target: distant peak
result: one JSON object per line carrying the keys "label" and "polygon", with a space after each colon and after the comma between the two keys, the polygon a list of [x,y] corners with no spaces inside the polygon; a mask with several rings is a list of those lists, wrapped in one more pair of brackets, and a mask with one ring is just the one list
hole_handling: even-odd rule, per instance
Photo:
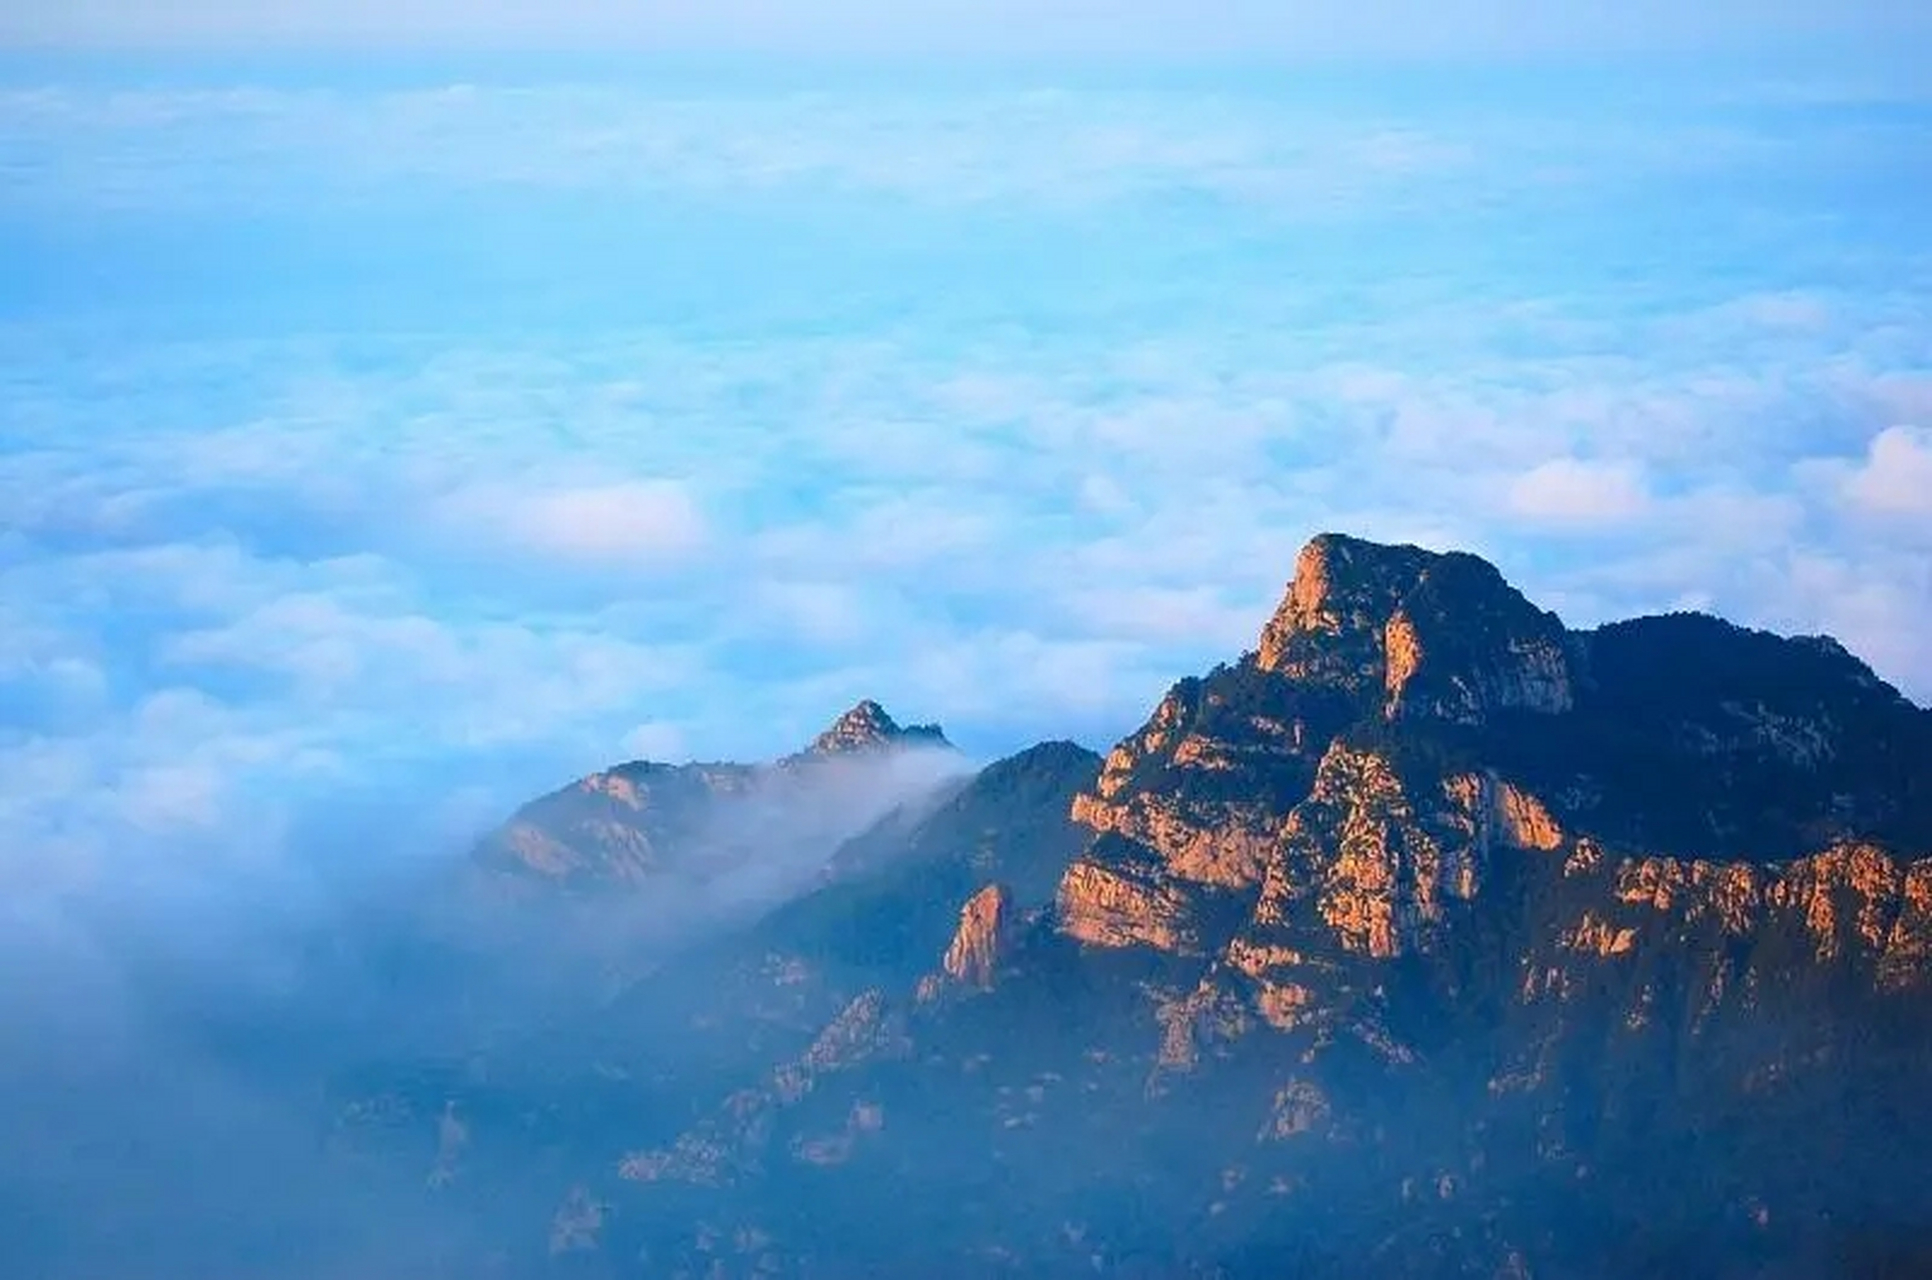
{"label": "distant peak", "polygon": [[840,755],[898,745],[950,746],[937,724],[901,725],[875,700],[864,699],[842,714],[813,741],[806,754],[820,756]]}
{"label": "distant peak", "polygon": [[859,702],[842,714],[820,735],[819,744],[829,746],[850,740],[863,741],[883,740],[898,736],[902,728],[878,701],[867,699]]}

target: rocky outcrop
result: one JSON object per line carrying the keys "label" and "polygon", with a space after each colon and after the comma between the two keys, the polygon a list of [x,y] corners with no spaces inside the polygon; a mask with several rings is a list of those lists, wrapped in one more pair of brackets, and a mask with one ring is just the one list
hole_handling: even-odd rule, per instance
{"label": "rocky outcrop", "polygon": [[1258,659],[1261,668],[1301,682],[1334,685],[1353,692],[1383,688],[1389,683],[1386,635],[1389,621],[1437,556],[1416,547],[1383,547],[1340,535],[1327,534],[1315,538],[1302,549],[1282,603],[1261,634]]}
{"label": "rocky outcrop", "polygon": [[[1642,762],[1723,751],[1725,776],[1742,780],[1760,769],[1832,770],[1859,754],[1885,763],[1932,741],[1927,714],[1902,702],[1839,648],[1811,641],[1774,641],[1721,624],[1659,624],[1707,648],[1736,647],[1708,679],[1661,676],[1641,626],[1573,636],[1476,557],[1321,535],[1303,549],[1284,599],[1249,659],[1172,689],[1143,728],[1113,750],[1094,789],[1074,800],[1073,816],[1097,834],[1060,886],[1060,925],[1076,941],[1111,947],[1144,945],[1179,954],[1217,954],[1259,983],[1258,1004],[1275,1021],[1301,1018],[1306,958],[1333,949],[1382,961],[1435,950],[1454,913],[1476,900],[1498,856],[1559,855],[1573,876],[1613,845],[1650,832],[1677,839],[1694,856],[1716,835],[1742,840],[1783,817],[1792,797],[1824,788],[1805,778],[1752,811],[1753,790],[1690,772],[1704,798],[1686,821],[1664,820],[1671,803],[1634,798]],[[1883,796],[1863,801],[1851,776],[1789,817],[1787,837],[1857,829],[1851,814],[1897,815],[1889,826],[1908,839],[1920,823],[1912,777],[1889,775]],[[1604,936],[1583,927],[1581,945],[1618,946],[1621,926]],[[1858,737],[1853,723],[1872,724],[1879,746]],[[1794,678],[1815,690],[1794,696]]]}
{"label": "rocky outcrop", "polygon": [[1575,648],[1556,616],[1533,607],[1487,562],[1463,553],[1436,554],[1414,547],[1387,547],[1329,533],[1312,540],[1301,553],[1282,604],[1262,633],[1257,659],[1261,668],[1300,682],[1331,685],[1359,696],[1380,695],[1385,716],[1417,715],[1475,724],[1496,711],[1524,710],[1556,715],[1575,703]]}
{"label": "rocky outcrop", "polygon": [[[1279,825],[1305,786],[1324,730],[1336,719],[1334,708],[1318,701],[1304,707],[1284,686],[1246,667],[1221,669],[1204,680],[1183,681],[1167,694],[1144,729],[1111,751],[1092,790],[1074,800],[1072,818],[1098,833],[1110,832],[1156,853],[1172,876],[1188,882],[1236,890],[1258,884]],[[1270,778],[1273,786],[1254,787],[1256,777]]]}
{"label": "rocky outcrop", "polygon": [[791,759],[835,756],[897,748],[920,747],[939,749],[951,748],[938,724],[900,725],[878,702],[868,699],[860,702],[840,716],[815,738],[808,748]]}
{"label": "rocky outcrop", "polygon": [[[1202,933],[1208,919],[1240,921],[1227,899],[1249,900],[1261,931],[1286,926],[1293,903],[1310,901],[1346,948],[1384,959],[1428,946],[1449,902],[1473,898],[1491,846],[1554,848],[1561,836],[1549,805],[1490,769],[1427,779],[1428,798],[1413,802],[1385,752],[1337,746],[1349,724],[1403,719],[1478,729],[1501,712],[1558,717],[1574,708],[1578,648],[1553,615],[1537,609],[1477,558],[1322,535],[1304,548],[1283,602],[1262,633],[1258,651],[1235,666],[1175,686],[1142,729],[1112,751],[1094,790],[1075,799],[1073,816],[1101,836],[1071,869],[1060,893],[1062,927],[1080,941],[1109,947],[1139,943],[1179,952],[1224,947],[1231,939]],[[1248,963],[1270,944],[1250,935],[1243,945]]]}
{"label": "rocky outcrop", "polygon": [[1600,958],[1628,957],[1630,961],[1684,954],[1688,941],[1699,944],[1693,958],[1725,956],[1762,971],[1766,962],[1781,970],[1800,962],[1816,973],[1841,968],[1869,983],[1895,988],[1932,983],[1932,858],[1908,861],[1868,844],[1845,844],[1783,864],[1721,863],[1650,856],[1621,858],[1613,865],[1598,865],[1582,884],[1566,884],[1564,898],[1584,904],[1574,924],[1558,927],[1559,945]]}
{"label": "rocky outcrop", "polygon": [[1260,1137],[1267,1141],[1280,1141],[1306,1134],[1318,1134],[1328,1126],[1332,1115],[1330,1102],[1318,1084],[1304,1080],[1293,1080],[1284,1085],[1276,1092],[1267,1122]]}
{"label": "rocky outcrop", "polygon": [[1476,897],[1488,853],[1479,840],[1487,810],[1480,788],[1443,786],[1433,795],[1413,797],[1386,756],[1337,745],[1325,759],[1313,793],[1294,813],[1284,834],[1284,855],[1264,892],[1254,920],[1263,927],[1289,924],[1297,897],[1312,895],[1315,911],[1345,949],[1388,959],[1432,947],[1451,903]]}
{"label": "rocky outcrop", "polygon": [[1221,919],[1253,897],[1264,881],[1289,813],[1307,795],[1322,749],[1351,716],[1345,698],[1331,689],[1305,690],[1246,661],[1176,685],[1163,699],[1146,726],[1111,751],[1093,787],[1073,800],[1072,818],[1093,833],[1089,846],[1069,868],[1056,897],[1063,930],[1083,943],[1110,947],[1143,944],[1174,952],[1196,952],[1209,943]]}
{"label": "rocky outcrop", "polygon": [[1245,1000],[1211,974],[1184,995],[1156,989],[1152,991],[1154,1015],[1162,1031],[1153,1082],[1157,1087],[1167,1075],[1192,1071],[1208,1056],[1223,1056],[1251,1030],[1254,1019]]}
{"label": "rocky outcrop", "polygon": [[1181,881],[1239,890],[1260,883],[1278,832],[1279,818],[1256,806],[1218,801],[1192,801],[1161,793],[1141,793],[1114,804],[1091,794],[1077,797],[1072,808],[1073,819],[1097,832],[1111,832],[1157,853],[1167,871]]}
{"label": "rocky outcrop", "polygon": [[1089,945],[1112,948],[1142,945],[1169,952],[1198,955],[1203,945],[1201,900],[1198,894],[1176,879],[1151,853],[1104,837],[1069,867],[1061,883],[1056,905],[1060,927],[1067,936]]}
{"label": "rocky outcrop", "polygon": [[811,1073],[848,1069],[869,1059],[901,1052],[906,1048],[903,1029],[893,1015],[884,992],[872,989],[857,997],[829,1023],[799,1061],[800,1067]]}
{"label": "rocky outcrop", "polygon": [[1898,890],[1898,905],[1878,963],[1878,977],[1882,986],[1894,989],[1924,986],[1932,982],[1932,858],[1912,862],[1904,871]]}
{"label": "rocky outcrop", "polygon": [[1005,886],[992,883],[968,900],[961,911],[959,927],[943,958],[942,972],[956,983],[979,989],[990,989],[1012,946],[1016,925],[1012,895]]}

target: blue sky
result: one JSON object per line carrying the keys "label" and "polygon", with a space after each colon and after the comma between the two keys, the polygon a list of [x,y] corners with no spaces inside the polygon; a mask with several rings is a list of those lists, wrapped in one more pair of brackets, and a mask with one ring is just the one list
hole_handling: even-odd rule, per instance
{"label": "blue sky", "polygon": [[0,858],[56,879],[135,849],[261,856],[346,795],[410,796],[426,833],[461,831],[573,773],[628,755],[755,757],[787,750],[861,695],[948,730],[982,756],[1061,734],[1102,745],[1135,725],[1165,686],[1251,644],[1307,536],[1327,528],[1478,550],[1573,624],[1686,605],[1783,630],[1832,632],[1921,702],[1932,696],[1932,146],[1932,95],[1873,63],[1569,61],[1167,72],[1050,65],[922,78],[866,69],[675,71],[663,63],[388,63],[378,76],[323,59],[186,63],[20,55],[0,91],[0,779]]}
{"label": "blue sky", "polygon": [[419,0],[404,6],[377,0],[183,0],[161,7],[139,0],[69,0],[9,7],[0,18],[0,41],[29,47],[200,50],[219,48],[337,49],[604,50],[905,56],[914,53],[1089,57],[1215,55],[1440,57],[1470,55],[1637,52],[1815,47],[1823,42],[1865,53],[1897,49],[1896,40],[1932,29],[1920,7],[1896,0],[1709,0],[1694,6],[1667,0],[1629,0],[1614,6],[1587,0],[1311,0],[1290,6],[1259,0],[850,0],[549,0]]}

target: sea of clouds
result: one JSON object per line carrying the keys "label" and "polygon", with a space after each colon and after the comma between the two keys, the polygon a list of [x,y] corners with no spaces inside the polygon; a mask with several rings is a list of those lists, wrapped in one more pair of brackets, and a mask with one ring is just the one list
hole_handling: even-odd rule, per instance
{"label": "sea of clouds", "polygon": [[774,86],[645,76],[391,83],[65,76],[16,68],[0,93],[0,221],[21,251],[0,272],[0,825],[9,877],[61,881],[152,848],[257,856],[314,805],[358,788],[415,795],[431,829],[468,832],[528,795],[617,757],[764,757],[790,749],[855,697],[875,696],[985,756],[1049,735],[1104,742],[1133,726],[1165,685],[1251,644],[1307,536],[1326,528],[1477,550],[1573,624],[1690,605],[1765,627],[1833,633],[1921,701],[1932,691],[1932,333],[1923,304],[1932,264],[1914,196],[1927,181],[1922,99],[1839,83],[1592,76],[1110,80],[1042,73],[924,87],[843,77]]}

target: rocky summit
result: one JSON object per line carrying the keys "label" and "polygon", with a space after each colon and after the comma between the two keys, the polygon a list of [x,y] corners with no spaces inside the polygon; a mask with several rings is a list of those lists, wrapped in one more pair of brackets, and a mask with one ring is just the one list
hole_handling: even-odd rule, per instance
{"label": "rocky summit", "polygon": [[771,855],[774,844],[817,844],[821,858],[879,816],[931,787],[955,769],[956,754],[938,725],[900,726],[878,702],[867,699],[841,715],[805,748],[769,764],[632,762],[588,776],[525,806],[478,847],[475,862],[484,871],[592,891],[645,886],[666,875],[709,878]]}
{"label": "rocky summit", "polygon": [[[1253,651],[1175,686],[1105,758],[1058,742],[895,798],[817,854],[808,888],[672,957],[599,1010],[526,1041],[474,1046],[461,1073],[387,1061],[338,1081],[332,1122],[341,1150],[418,1152],[425,1196],[488,1218],[498,1274],[626,1276],[1863,1276],[1932,1274],[1932,719],[1829,638],[1780,637],[1685,613],[1572,631],[1479,558],[1326,534],[1309,542]],[[815,761],[944,742],[863,702],[798,758],[769,767],[624,765],[533,805],[484,846],[479,863],[554,884],[622,894],[704,845],[717,811],[748,812],[739,859],[786,829],[759,790]]]}
{"label": "rocky summit", "polygon": [[944,748],[950,746],[939,726],[935,724],[900,726],[877,701],[868,699],[860,702],[839,717],[815,739],[804,755],[811,758],[871,751],[889,750],[921,745]]}

